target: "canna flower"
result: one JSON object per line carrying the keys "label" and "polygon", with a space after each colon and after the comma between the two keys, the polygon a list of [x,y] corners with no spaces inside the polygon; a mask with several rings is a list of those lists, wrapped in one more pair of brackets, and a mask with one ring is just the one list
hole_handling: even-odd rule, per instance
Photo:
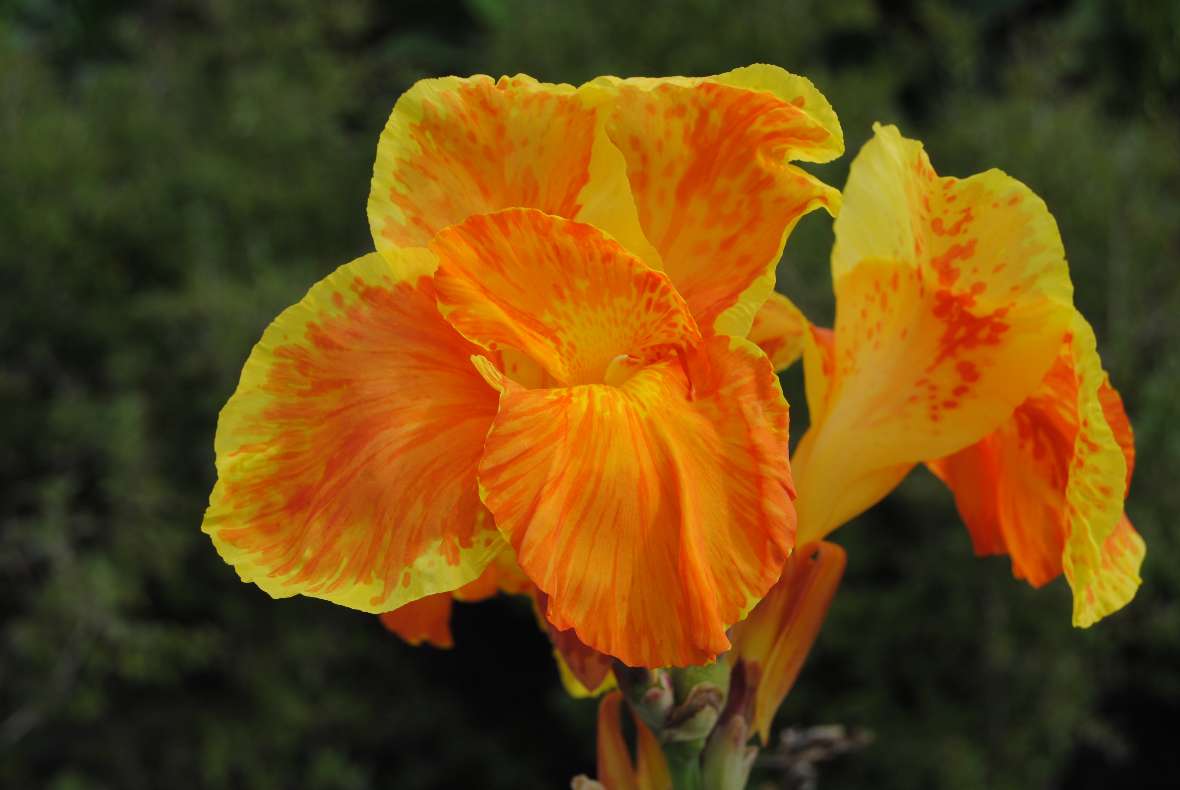
{"label": "canna flower", "polygon": [[821,206],[835,213],[840,195],[789,161],[828,161],[843,152],[841,130],[826,100],[807,81],[770,66],[753,66],[706,79],[600,80],[576,88],[517,77],[425,80],[399,99],[379,143],[368,212],[377,251],[341,267],[275,320],[248,358],[238,387],[221,414],[215,443],[218,477],[203,526],[226,561],[272,596],[309,595],[377,614],[410,639],[446,643],[450,599],[473,600],[497,590],[519,592],[514,574],[486,570],[507,553],[514,559],[556,633],[572,632],[581,645],[639,667],[706,662],[730,647],[725,630],[744,616],[777,580],[794,543],[793,491],[787,454],[788,411],[768,358],[746,336],[768,296],[785,239],[801,215]]}
{"label": "canna flower", "polygon": [[792,459],[798,490],[798,541],[817,541],[888,494],[916,464],[926,463],[952,490],[979,554],[1010,553],[1015,574],[1038,586],[1064,572],[1074,592],[1074,624],[1084,627],[1126,604],[1134,594],[1145,547],[1122,512],[1134,456],[1129,421],[1098,359],[1093,331],[1072,304],[1072,287],[1058,230],[1043,202],[1019,182],[996,169],[964,179],[937,176],[919,142],[903,138],[894,127],[879,127],[852,164],[836,229],[832,268],[837,307],[834,328],[799,331],[800,314],[780,302],[774,306],[782,332],[757,341],[771,353],[777,342],[788,365],[794,349],[803,348],[807,397],[813,421]]}

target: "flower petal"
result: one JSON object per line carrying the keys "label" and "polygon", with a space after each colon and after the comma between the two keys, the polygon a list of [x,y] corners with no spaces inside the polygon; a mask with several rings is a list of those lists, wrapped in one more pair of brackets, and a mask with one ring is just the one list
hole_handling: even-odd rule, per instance
{"label": "flower petal", "polygon": [[530,206],[569,217],[576,213],[579,194],[587,182],[596,122],[594,111],[578,100],[572,86],[541,84],[526,76],[496,80],[481,74],[465,79],[450,77],[420,81],[399,98],[380,137],[368,213],[379,251],[408,246],[425,246],[438,231],[469,216],[512,206]]}
{"label": "flower petal", "polygon": [[[1019,182],[995,170],[963,179],[937,177],[919,143],[902,138],[894,127],[879,127],[853,164],[836,228],[832,267],[838,306],[828,379],[821,385],[808,382],[809,406],[813,415],[806,464],[796,460],[799,488],[800,540],[816,540],[883,497],[913,464],[955,452],[995,429],[1038,385],[1054,359],[1073,312],[1068,272],[1057,228],[1043,202]],[[808,376],[823,374],[823,355],[816,350],[806,368]]]}
{"label": "flower petal", "polygon": [[490,351],[512,350],[526,355],[559,384],[602,383],[620,358],[649,359],[667,355],[673,349],[698,341],[699,334],[687,307],[663,274],[652,270],[594,227],[527,209],[510,209],[492,214],[475,216],[440,233],[431,244],[441,263],[436,280],[440,310],[460,333]]}
{"label": "flower petal", "polygon": [[1074,624],[1085,627],[1129,602],[1139,585],[1138,571],[1146,549],[1122,512],[1134,450],[1129,425],[1116,392],[1110,387],[1098,356],[1094,336],[1087,322],[1078,313],[1055,362],[1037,390],[999,428],[968,448],[931,464],[931,469],[951,487],[978,554],[1010,554],[1014,575],[1040,587],[1064,571],[1074,591]]}
{"label": "flower petal", "polygon": [[673,786],[667,760],[659,741],[650,728],[632,710],[632,717],[636,733],[636,768],[637,790],[671,790]]}
{"label": "flower petal", "polygon": [[215,443],[218,477],[202,527],[244,581],[253,581],[274,597],[308,594],[376,614],[431,594],[452,590],[476,578],[503,544],[478,499],[475,472],[483,441],[496,409],[497,396],[469,362],[473,350],[437,313],[431,276],[435,259],[425,250],[404,250],[388,261],[373,253],[338,269],[272,323],[246,362],[238,388],[221,413]]}
{"label": "flower petal", "polygon": [[[636,731],[637,764],[632,762],[630,752],[623,737],[621,717],[622,697],[620,692],[614,691],[602,698],[599,706],[597,722],[597,783],[582,783],[583,787],[602,787],[606,790],[670,790],[672,784],[668,766],[658,739],[638,716],[632,715]],[[579,787],[576,779],[573,787]]]}
{"label": "flower petal", "polygon": [[454,600],[469,603],[483,601],[499,593],[512,594],[528,593],[535,589],[517,565],[511,549],[500,539],[500,550],[478,578],[450,592],[431,595],[405,604],[398,608],[380,615],[381,622],[389,630],[413,645],[427,643],[439,648],[449,648],[453,646],[450,623]]}
{"label": "flower petal", "polygon": [[1105,375],[1098,391],[1098,396],[1103,414],[1114,435],[1115,440],[1122,450],[1126,465],[1126,474],[1125,489],[1129,490],[1136,457],[1133,432],[1120,395],[1109,382],[1109,378]]}
{"label": "flower petal", "polygon": [[781,100],[799,108],[828,132],[828,136],[796,151],[793,158],[803,161],[819,163],[830,162],[844,154],[844,140],[841,125],[830,103],[808,78],[790,73],[777,65],[763,64],[753,64],[707,78],[709,81],[750,90],[769,92]]}
{"label": "flower petal", "polygon": [[[1133,527],[1124,513],[1107,538],[1102,542],[1097,563],[1079,572],[1080,564],[1077,560],[1071,570],[1067,563],[1066,574],[1074,591],[1073,624],[1078,627],[1088,627],[1104,617],[1120,609],[1131,601],[1141,583],[1139,572],[1146,554],[1146,547],[1142,538]],[[1080,552],[1082,562],[1094,562],[1093,547],[1086,546]]]}
{"label": "flower petal", "polygon": [[615,687],[611,658],[588,647],[579,640],[572,629],[559,631],[547,623],[546,629],[554,649],[554,658],[557,663],[562,684],[571,697],[580,698],[596,697]]}
{"label": "flower petal", "polygon": [[639,790],[636,779],[635,770],[630,753],[623,735],[621,718],[622,692],[614,691],[603,697],[599,705],[597,723],[597,778],[601,785],[609,790]]}
{"label": "flower petal", "polygon": [[[745,337],[756,313],[773,289],[775,268],[789,232],[802,215],[822,205],[834,214],[839,204],[839,193],[789,162],[794,159],[826,161],[843,149],[831,109],[810,84],[779,70],[782,79],[773,78],[765,66],[708,79],[629,80],[598,83],[616,92],[607,132],[624,156],[642,228],[660,255],[663,267],[689,304],[703,330]],[[744,83],[757,88],[736,87]]]}
{"label": "flower petal", "polygon": [[412,645],[417,646],[424,643],[440,648],[450,648],[454,645],[450,627],[453,597],[451,593],[436,593],[407,603],[395,610],[380,614],[379,618],[384,627]]}
{"label": "flower petal", "polygon": [[602,116],[592,97],[578,93],[572,86],[541,83],[523,74],[494,81],[484,74],[465,78],[450,77],[419,81],[397,101],[379,141],[368,207],[369,221],[377,249],[383,253],[404,246],[425,246],[438,231],[472,216],[512,207],[528,207],[593,224],[609,233],[642,258],[658,266],[658,256],[642,234],[621,155],[606,137]]}
{"label": "flower petal", "polygon": [[548,608],[548,596],[530,583],[534,612],[541,630],[545,631],[553,648],[553,656],[558,666],[560,679],[570,697],[583,698],[598,696],[616,687],[612,669],[613,659],[587,646],[579,640],[573,629],[559,630],[546,619],[545,613]]}
{"label": "flower petal", "polygon": [[527,390],[508,379],[479,470],[482,497],[528,575],[550,597],[547,618],[558,629],[574,628],[582,643],[634,666],[686,665],[706,662],[729,647],[724,630],[743,616],[777,579],[793,540],[792,488],[786,458],[788,411],[767,358],[746,340],[713,337],[682,357],[644,367],[618,386],[597,385]]}
{"label": "flower petal", "polygon": [[748,339],[758,345],[769,358],[777,371],[784,370],[792,365],[803,353],[810,327],[808,321],[794,304],[786,297],[774,291],[755,316]]}
{"label": "flower petal", "polygon": [[753,723],[764,744],[769,744],[771,723],[784,698],[792,687],[817,636],[845,569],[846,555],[842,548],[832,543],[822,542],[799,548],[787,562],[780,580],[744,620],[733,627],[731,634],[734,646],[730,660],[740,660],[744,667],[746,683],[755,686]]}

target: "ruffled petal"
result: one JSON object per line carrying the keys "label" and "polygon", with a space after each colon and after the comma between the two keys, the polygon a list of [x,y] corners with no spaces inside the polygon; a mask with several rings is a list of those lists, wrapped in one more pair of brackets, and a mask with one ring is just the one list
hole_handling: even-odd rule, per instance
{"label": "ruffled petal", "polygon": [[664,356],[699,340],[699,332],[684,302],[663,274],[652,270],[596,228],[529,209],[509,209],[493,214],[476,216],[439,234],[431,245],[441,261],[436,280],[440,310],[460,333],[490,352],[515,351],[540,365],[554,383],[565,384],[601,383],[627,359],[640,364]]}
{"label": "ruffled petal", "polygon": [[742,661],[746,685],[755,687],[753,723],[764,744],[769,744],[771,723],[784,698],[792,687],[817,636],[845,569],[846,555],[842,548],[832,543],[823,542],[799,548],[787,562],[780,580],[744,620],[733,627],[731,634],[734,646],[730,661]]}
{"label": "ruffled petal", "polygon": [[634,666],[688,665],[706,662],[729,647],[724,629],[741,618],[777,579],[793,539],[792,487],[786,458],[788,413],[768,359],[746,340],[714,337],[677,359],[645,366],[618,386],[598,385],[528,390],[504,378],[500,410],[488,438],[479,474],[482,496],[527,574],[549,596],[548,619],[559,630],[574,628],[582,643]]}
{"label": "ruffled petal", "polygon": [[1079,313],[1061,346],[1060,354],[1037,390],[997,429],[978,442],[929,466],[952,490],[978,554],[1010,554],[1014,575],[1039,587],[1064,572],[1074,592],[1074,623],[1085,627],[1128,603],[1140,583],[1138,572],[1146,548],[1122,511],[1134,452],[1129,423],[1116,392],[1110,387],[1098,356],[1093,332]]}
{"label": "ruffled petal", "polygon": [[452,590],[476,578],[503,544],[477,496],[476,467],[498,398],[469,361],[476,349],[455,332],[437,312],[431,276],[435,260],[426,250],[402,251],[389,261],[374,253],[341,267],[271,323],[245,365],[238,388],[221,413],[215,444],[218,477],[202,527],[239,575],[277,598],[302,593],[377,614],[431,594]]}
{"label": "ruffled petal", "polygon": [[470,216],[513,206],[528,206],[571,217],[578,209],[578,197],[589,178],[589,167],[596,126],[595,111],[579,101],[572,86],[542,84],[524,75],[495,81],[483,74],[464,79],[451,77],[419,81],[399,98],[380,137],[368,209],[375,242],[379,251],[409,246],[425,246],[438,231]]}
{"label": "ruffled petal", "polygon": [[777,371],[784,370],[792,365],[803,353],[811,326],[801,312],[787,297],[776,292],[771,294],[756,315],[747,338],[758,345],[769,358]]}
{"label": "ruffled petal", "polygon": [[369,221],[377,249],[383,253],[404,246],[425,246],[438,231],[474,215],[514,207],[528,207],[593,224],[614,236],[645,261],[658,266],[658,257],[641,231],[622,156],[606,137],[603,120],[593,96],[577,92],[572,86],[541,83],[523,74],[494,81],[484,74],[467,78],[449,77],[419,81],[397,101],[379,141],[368,207]]}
{"label": "ruffled petal", "polygon": [[829,357],[813,350],[806,375],[823,375],[825,357],[831,373],[822,384],[808,382],[809,406],[814,420],[806,438],[807,460],[796,459],[801,541],[818,539],[884,496],[913,464],[952,453],[992,431],[1037,387],[1055,358],[1061,339],[1072,319],[1072,289],[1057,227],[1042,201],[1019,182],[995,170],[963,179],[937,177],[919,142],[903,139],[894,127],[880,127],[853,164],[836,227],[833,269],[838,314]]}
{"label": "ruffled petal", "polygon": [[842,135],[829,105],[810,83],[773,67],[758,66],[707,79],[600,80],[596,84],[615,93],[607,132],[624,157],[643,232],[658,251],[664,269],[686,299],[703,330],[745,337],[756,313],[773,289],[775,268],[789,232],[801,216],[821,205],[834,214],[839,204],[839,193],[789,162],[793,160],[827,161],[843,151]]}
{"label": "ruffled petal", "polygon": [[805,146],[798,147],[792,158],[802,161],[821,163],[830,162],[844,154],[844,140],[841,126],[834,110],[826,98],[808,78],[788,72],[779,66],[768,64],[753,64],[706,78],[713,82],[750,90],[768,92],[783,101],[799,108],[823,128],[829,134]]}
{"label": "ruffled petal", "polygon": [[1098,396],[1103,415],[1123,453],[1126,465],[1126,476],[1125,487],[1128,491],[1134,469],[1136,455],[1135,451],[1133,430],[1127,415],[1120,395],[1109,382],[1109,377],[1104,375],[1104,379],[1098,391]]}
{"label": "ruffled petal", "polygon": [[[1066,564],[1066,574],[1074,591],[1073,624],[1078,627],[1088,627],[1104,617],[1120,609],[1132,600],[1141,582],[1139,572],[1146,554],[1146,544],[1124,514],[1101,545],[1096,564],[1093,546],[1085,546],[1078,552],[1080,556],[1071,567]],[[1085,566],[1081,563],[1095,563]]]}

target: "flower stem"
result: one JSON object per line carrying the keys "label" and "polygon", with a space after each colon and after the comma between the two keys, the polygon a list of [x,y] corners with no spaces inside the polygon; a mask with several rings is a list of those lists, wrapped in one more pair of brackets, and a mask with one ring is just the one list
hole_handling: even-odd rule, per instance
{"label": "flower stem", "polygon": [[663,750],[667,763],[672,784],[672,790],[703,790],[700,755],[704,747],[704,738],[690,741],[680,741],[663,744]]}

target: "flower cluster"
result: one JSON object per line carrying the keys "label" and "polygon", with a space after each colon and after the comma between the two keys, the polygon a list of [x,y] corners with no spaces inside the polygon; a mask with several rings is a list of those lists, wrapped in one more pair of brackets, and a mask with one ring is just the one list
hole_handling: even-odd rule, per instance
{"label": "flower cluster", "polygon": [[[951,489],[978,553],[1008,553],[1016,575],[1038,586],[1064,573],[1074,592],[1074,623],[1086,627],[1133,597],[1145,546],[1122,511],[1135,454],[1128,420],[1098,358],[1093,330],[1075,308],[1060,235],[1044,203],[1020,182],[995,169],[963,179],[937,176],[921,144],[881,125],[853,162],[843,193],[793,163],[825,163],[843,154],[843,133],[831,106],[809,81],[772,66],[755,65],[708,78],[597,79],[575,88],[518,77],[425,79],[398,100],[378,145],[368,211],[376,251],[341,267],[275,319],[251,354],[216,430],[217,480],[203,526],[226,561],[272,596],[309,595],[376,614],[408,640],[448,646],[451,600],[474,601],[500,592],[530,595],[571,687],[586,693],[610,686],[613,667],[685,667],[721,660],[743,687],[724,709],[766,738],[771,718],[799,670],[842,574],[845,553],[824,538],[889,493],[917,464],[925,464]],[[798,218],[820,207],[836,218],[832,273],[837,309],[833,328],[814,326],[774,286],[776,264]],[[789,459],[788,410],[775,373],[802,358],[811,423]],[[603,721],[618,721],[618,696],[610,696]]]}

